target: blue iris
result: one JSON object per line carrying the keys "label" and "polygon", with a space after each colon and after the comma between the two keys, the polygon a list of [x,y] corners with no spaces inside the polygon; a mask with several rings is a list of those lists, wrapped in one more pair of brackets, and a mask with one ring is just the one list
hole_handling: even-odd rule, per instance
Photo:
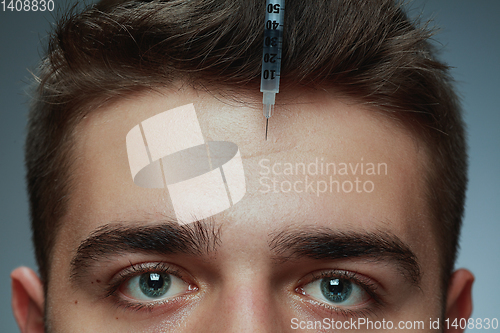
{"label": "blue iris", "polygon": [[335,303],[339,303],[343,302],[348,299],[351,294],[353,288],[351,282],[347,280],[343,279],[335,278],[323,278],[320,284],[320,288],[323,296],[330,301]]}
{"label": "blue iris", "polygon": [[142,293],[148,297],[157,298],[162,296],[167,293],[171,285],[171,278],[169,274],[155,273],[146,273],[141,275],[139,282],[140,290],[141,288]]}

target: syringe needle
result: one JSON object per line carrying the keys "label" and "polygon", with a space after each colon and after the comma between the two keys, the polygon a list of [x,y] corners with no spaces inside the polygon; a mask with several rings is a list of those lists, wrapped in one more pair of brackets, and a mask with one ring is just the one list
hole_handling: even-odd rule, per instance
{"label": "syringe needle", "polygon": [[266,122],[265,133],[265,139],[267,142],[268,130],[268,126],[269,118],[266,118]]}

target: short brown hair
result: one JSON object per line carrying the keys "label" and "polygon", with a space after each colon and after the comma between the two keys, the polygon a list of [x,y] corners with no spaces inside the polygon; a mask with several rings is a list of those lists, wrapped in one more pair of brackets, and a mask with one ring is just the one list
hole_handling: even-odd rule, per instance
{"label": "short brown hair", "polygon": [[[265,2],[261,0],[211,0],[171,1],[105,0],[78,13],[74,10],[61,19],[50,39],[47,53],[39,70],[39,81],[29,119],[26,153],[27,180],[34,244],[41,277],[46,285],[54,241],[71,192],[72,181],[69,172],[74,158],[72,149],[73,129],[83,116],[92,110],[96,104],[140,90],[167,86],[180,79],[191,83],[223,89],[236,86],[244,90],[258,91],[261,66],[263,31],[262,25]],[[421,138],[429,150],[431,165],[427,176],[429,202],[432,210],[435,228],[441,246],[444,287],[454,266],[463,212],[467,179],[467,161],[464,129],[459,106],[446,65],[437,60],[429,39],[431,32],[407,17],[401,4],[391,0],[350,1],[290,0],[286,5],[282,68],[282,91],[293,85],[312,86],[320,83],[366,103],[405,124]]]}

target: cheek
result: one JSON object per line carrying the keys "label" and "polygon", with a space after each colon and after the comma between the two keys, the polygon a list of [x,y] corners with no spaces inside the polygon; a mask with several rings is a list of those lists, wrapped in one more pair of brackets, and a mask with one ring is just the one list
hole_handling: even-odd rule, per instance
{"label": "cheek", "polygon": [[441,301],[439,296],[437,295],[426,294],[421,297],[415,297],[407,302],[398,312],[393,315],[393,318],[398,321],[413,321],[411,322],[419,321],[423,321],[425,329],[429,331],[431,326],[429,322],[439,320],[441,321],[442,316]]}

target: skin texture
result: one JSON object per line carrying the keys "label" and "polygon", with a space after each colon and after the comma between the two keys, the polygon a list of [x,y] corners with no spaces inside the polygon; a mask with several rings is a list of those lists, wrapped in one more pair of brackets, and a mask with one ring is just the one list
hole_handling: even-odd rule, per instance
{"label": "skin texture", "polygon": [[[443,299],[439,284],[438,240],[434,237],[425,196],[424,174],[427,157],[425,147],[400,124],[383,116],[370,107],[331,93],[301,90],[281,93],[270,125],[268,141],[264,141],[264,124],[259,95],[245,97],[246,104],[217,98],[208,93],[183,87],[159,92],[145,92],[104,106],[84,119],[76,130],[76,156],[72,191],[68,209],[56,243],[46,299],[39,292],[41,286],[30,270],[21,268],[13,272],[14,312],[23,332],[43,332],[39,319],[45,300],[49,330],[53,332],[291,332],[292,317],[304,322],[327,318],[344,321],[361,317],[376,321],[424,321],[424,331],[433,331],[429,326],[429,319],[441,318],[443,303],[450,318],[468,318],[471,311],[470,291],[473,278],[469,271],[459,270],[453,275],[447,300]],[[215,251],[201,256],[182,254],[167,255],[136,253],[111,257],[94,263],[77,279],[71,279],[71,262],[79,245],[98,228],[105,225],[116,226],[158,225],[175,214],[166,189],[144,189],[135,185],[130,175],[125,142],[126,133],[141,121],[161,112],[193,102],[206,141],[232,141],[238,146],[243,160],[247,190],[245,197],[234,206],[210,219],[221,237]],[[364,257],[332,260],[304,258],[283,262],[277,260],[269,245],[273,236],[283,230],[315,230],[319,229],[337,232],[386,233],[397,236],[415,255],[422,274],[418,286],[413,284],[394,261],[381,261]],[[168,301],[149,309],[125,308],[116,301],[128,298],[121,294],[124,288],[117,290],[114,297],[104,297],[106,286],[128,267],[136,263],[165,263],[179,272],[182,292]],[[283,163],[314,163],[316,158],[327,163],[386,163],[388,172],[375,175],[333,175],[334,179],[374,183],[373,191],[309,193],[285,192],[288,182],[304,181],[304,174],[283,175]],[[359,288],[359,302],[349,305],[321,305],[327,303],[311,284],[321,273],[334,270],[355,273],[362,282],[372,285],[380,300],[379,304]],[[267,174],[262,165],[270,165],[280,163],[276,173]],[[329,175],[309,175],[309,179],[329,181]],[[271,182],[262,178],[275,179],[278,189],[275,194]],[[301,331],[321,331],[317,328]],[[263,183],[271,184],[271,191]]]}

